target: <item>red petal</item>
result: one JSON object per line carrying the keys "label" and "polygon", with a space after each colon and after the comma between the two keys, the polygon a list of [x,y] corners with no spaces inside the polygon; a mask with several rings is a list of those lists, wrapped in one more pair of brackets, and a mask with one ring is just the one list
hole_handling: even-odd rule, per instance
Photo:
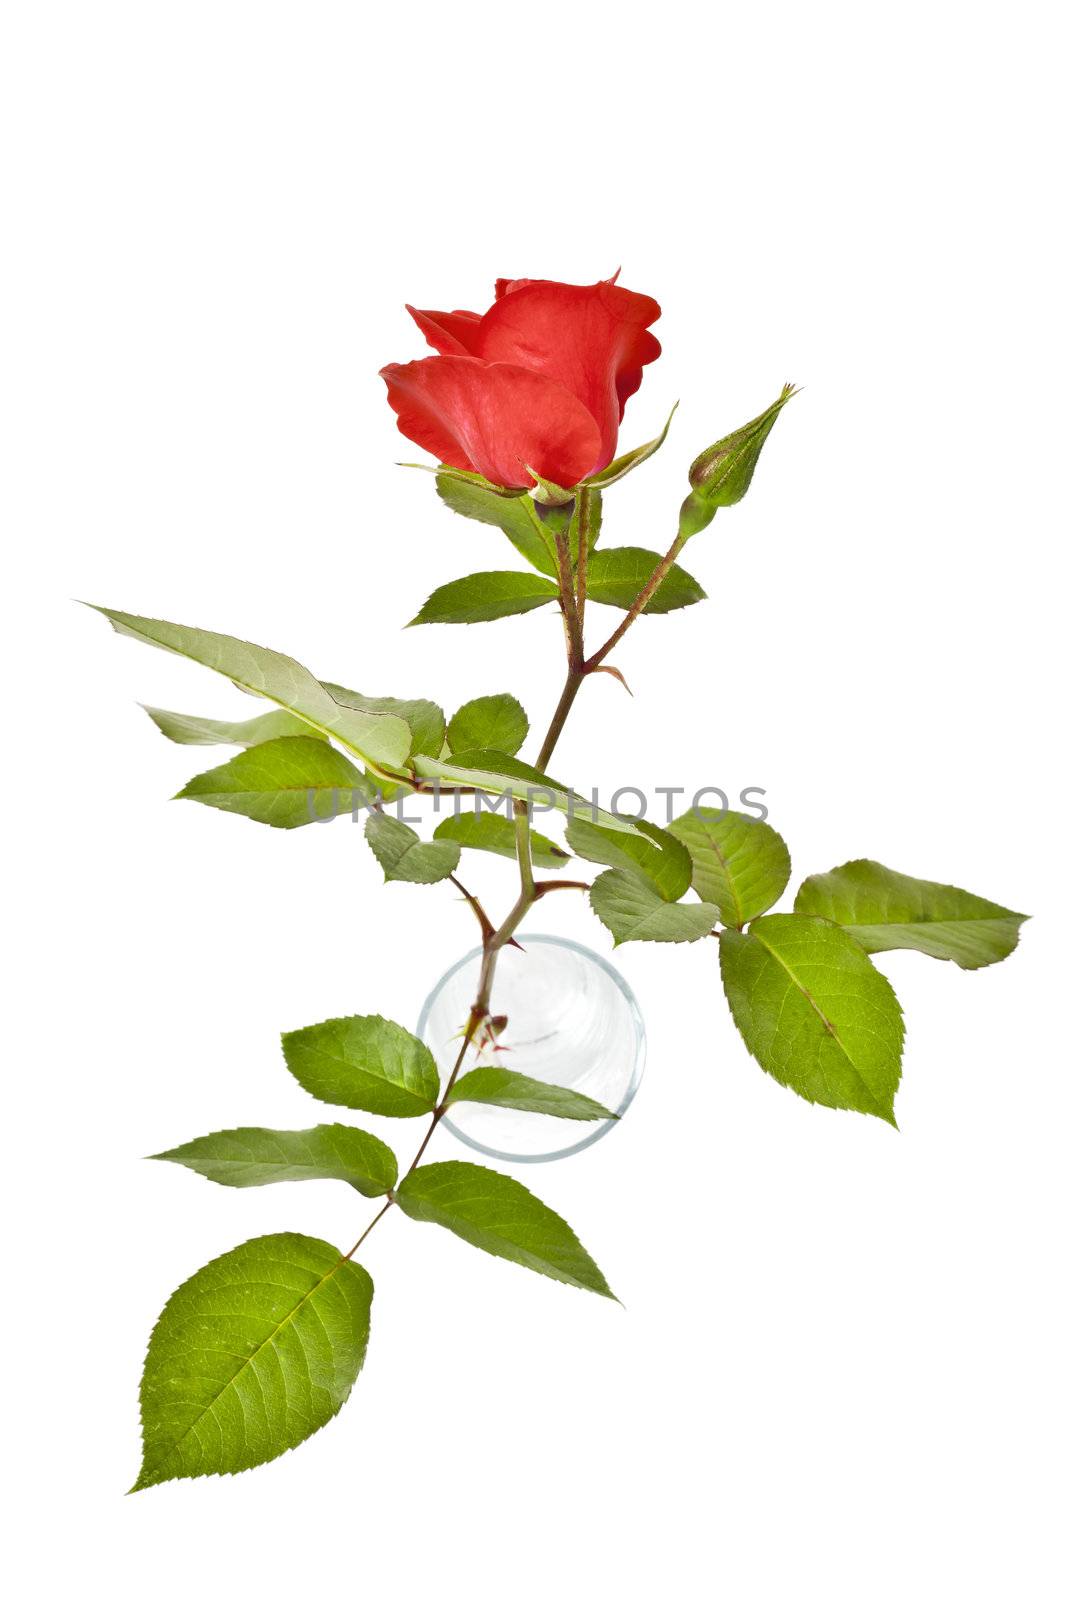
{"label": "red petal", "polygon": [[553,482],[569,488],[593,471],[604,453],[598,427],[586,407],[562,386],[537,373],[506,363],[487,363],[467,357],[444,355],[381,369],[401,432],[446,464],[476,471],[500,487],[531,488],[525,463]]}
{"label": "red petal", "polygon": [[616,376],[620,421],[624,411],[625,403],[639,387],[643,376],[643,367],[658,358],[662,352],[662,346],[656,337],[642,328],[634,331],[632,342],[623,355]]}
{"label": "red petal", "polygon": [[613,458],[624,403],[640,384],[643,366],[658,356],[661,347],[646,328],[661,315],[656,301],[606,282],[583,287],[542,280],[506,281],[506,290],[482,319],[475,349],[484,360],[519,365],[557,382],[581,400],[598,425],[603,446],[598,469]]}
{"label": "red petal", "polygon": [[408,304],[406,308],[432,347],[442,354],[469,355],[474,353],[474,345],[481,320],[480,314],[461,310],[451,312],[435,311],[422,311]]}

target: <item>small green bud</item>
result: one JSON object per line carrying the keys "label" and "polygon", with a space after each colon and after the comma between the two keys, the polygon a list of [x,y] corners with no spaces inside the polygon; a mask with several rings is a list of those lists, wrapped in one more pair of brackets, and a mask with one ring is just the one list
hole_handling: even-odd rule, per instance
{"label": "small green bud", "polygon": [[779,398],[759,416],[706,449],[693,462],[689,476],[692,491],[682,505],[679,518],[679,534],[686,540],[707,526],[719,508],[736,504],[747,492],[763,445],[781,410],[795,391],[795,385],[786,383]]}

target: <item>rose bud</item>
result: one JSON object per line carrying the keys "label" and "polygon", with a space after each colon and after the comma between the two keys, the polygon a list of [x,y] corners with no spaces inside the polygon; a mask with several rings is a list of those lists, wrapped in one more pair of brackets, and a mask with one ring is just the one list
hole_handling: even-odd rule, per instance
{"label": "rose bud", "polygon": [[619,287],[613,279],[586,286],[523,279],[498,281],[496,303],[485,313],[408,310],[437,354],[411,363],[389,365],[381,370],[401,433],[449,466],[478,473],[495,486],[528,490],[540,480],[569,491],[613,460],[625,403],[639,388],[645,366],[661,354],[658,340],[646,330],[661,314],[655,300]]}
{"label": "rose bud", "polygon": [[684,541],[708,525],[719,508],[736,504],[747,492],[762,448],[779,413],[796,389],[793,385],[786,383],[779,398],[758,417],[709,447],[698,456],[690,468],[689,479],[692,490],[680,509],[679,532]]}

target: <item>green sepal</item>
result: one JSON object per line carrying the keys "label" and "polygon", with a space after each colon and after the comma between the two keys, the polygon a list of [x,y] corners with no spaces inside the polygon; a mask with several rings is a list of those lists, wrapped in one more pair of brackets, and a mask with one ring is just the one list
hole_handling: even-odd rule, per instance
{"label": "green sepal", "polygon": [[563,487],[540,475],[530,466],[524,462],[524,468],[534,481],[534,488],[529,491],[534,502],[546,508],[559,509],[566,509],[570,507],[575,498],[576,489]]}
{"label": "green sepal", "polygon": [[525,490],[496,485],[482,475],[470,470],[457,468],[443,464],[433,465],[422,462],[401,462],[396,465],[412,470],[417,470],[433,474],[439,482],[448,481],[470,486],[475,489],[482,490],[502,499],[516,498],[524,494]]}
{"label": "green sepal", "polygon": [[662,431],[656,438],[617,458],[606,467],[583,482],[580,487],[602,489],[616,483],[655,454],[666,440],[670,426],[679,404],[675,402]]}

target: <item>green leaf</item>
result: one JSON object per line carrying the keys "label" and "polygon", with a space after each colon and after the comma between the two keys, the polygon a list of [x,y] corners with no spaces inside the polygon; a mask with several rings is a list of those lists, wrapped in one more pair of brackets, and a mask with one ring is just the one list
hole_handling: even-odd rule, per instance
{"label": "green leaf", "polygon": [[297,828],[325,817],[329,819],[369,803],[375,793],[363,775],[341,753],[319,738],[285,737],[245,750],[224,764],[193,778],[177,795],[283,829]]}
{"label": "green leaf", "polygon": [[634,826],[639,832],[629,835],[610,831],[585,819],[576,818],[566,828],[566,837],[574,853],[585,860],[636,872],[652,886],[661,900],[677,901],[689,888],[693,869],[692,862],[685,847],[668,832],[642,820],[634,820]]}
{"label": "green leaf", "polygon": [[218,1184],[239,1188],[316,1179],[338,1179],[348,1183],[368,1198],[384,1195],[395,1187],[398,1175],[396,1156],[382,1140],[362,1130],[337,1123],[294,1132],[247,1127],[208,1134],[149,1158],[183,1165]]}
{"label": "green leaf", "polygon": [[616,1116],[596,1101],[578,1092],[537,1080],[520,1073],[497,1067],[473,1068],[458,1080],[448,1097],[447,1105],[459,1102],[475,1102],[575,1120],[617,1120]]}
{"label": "green leaf", "polygon": [[172,712],[146,705],[142,707],[163,734],[173,742],[183,745],[210,746],[231,744],[251,747],[279,738],[297,736],[324,739],[326,735],[311,728],[306,722],[284,710],[275,710],[244,721],[222,721]]}
{"label": "green leaf", "polygon": [[580,1243],[568,1224],[514,1179],[467,1162],[449,1161],[415,1168],[402,1182],[396,1194],[397,1203],[412,1220],[438,1223],[478,1248],[560,1281],[614,1298],[601,1272]]}
{"label": "green leaf", "polygon": [[302,1442],[335,1416],[347,1398],[362,1366],[369,1336],[372,1283],[366,1271],[323,1240],[285,1232],[250,1240],[202,1267],[175,1292],[164,1309],[150,1339],[141,1387],[143,1460],[135,1491],[172,1479],[241,1472],[271,1460]]}
{"label": "green leaf", "polygon": [[[614,547],[594,550],[588,561],[587,594],[590,600],[628,610],[646,585],[662,558],[654,552],[635,547]],[[644,614],[666,613],[707,598],[705,592],[696,580],[678,565],[671,567],[644,609]]]}
{"label": "green leaf", "polygon": [[272,700],[320,733],[331,737],[373,765],[402,766],[410,749],[410,735],[406,724],[397,717],[356,711],[340,706],[317,679],[294,659],[227,635],[200,630],[99,607],[92,607],[108,618],[117,632],[191,659],[223,675],[248,692]]}
{"label": "green leaf", "polygon": [[524,493],[518,497],[505,497],[479,483],[444,475],[439,470],[437,478],[437,494],[452,511],[469,518],[501,529],[518,552],[537,570],[553,577],[556,571],[555,560],[548,547],[530,496]]}
{"label": "green leaf", "polygon": [[693,461],[689,475],[691,492],[680,509],[679,534],[686,540],[707,526],[719,508],[736,504],[747,493],[763,446],[780,412],[795,391],[794,385],[786,384],[777,400],[756,418],[709,447]]}
{"label": "green leaf", "polygon": [[[476,698],[462,705],[449,722],[447,733],[450,750],[454,753],[467,750],[488,749],[500,751],[507,755],[516,755],[529,733],[529,722],[523,707],[513,695],[503,693]],[[424,752],[434,757],[440,753],[440,746],[437,751]]]}
{"label": "green leaf", "polygon": [[665,902],[645,878],[627,870],[611,869],[596,878],[590,892],[590,903],[595,913],[613,934],[616,946],[632,940],[663,942],[690,942],[710,934],[719,918],[718,908],[712,905]]}
{"label": "green leaf", "polygon": [[283,1054],[289,1070],[305,1090],[323,1102],[386,1116],[407,1117],[424,1115],[434,1109],[440,1086],[435,1060],[426,1045],[403,1027],[378,1015],[358,1015],[325,1021],[282,1035]]}
{"label": "green leaf", "polygon": [[[480,812],[466,812],[445,817],[435,830],[435,838],[455,841],[463,848],[472,848],[490,852],[515,860],[517,856],[515,820],[496,813]],[[533,865],[544,868],[557,869],[570,859],[569,855],[541,833],[531,829],[530,840]]]}
{"label": "green leaf", "polygon": [[400,881],[424,885],[440,882],[455,871],[460,859],[460,846],[448,840],[424,842],[413,829],[388,813],[371,811],[364,826],[367,841],[383,870],[386,881]]}
{"label": "green leaf", "polygon": [[656,453],[665,441],[678,405],[677,401],[672,408],[661,434],[653,440],[617,458],[600,472],[585,480],[581,487],[604,488],[617,482]]}
{"label": "green leaf", "polygon": [[597,821],[605,828],[626,833],[636,832],[633,822],[596,807],[535,768],[517,759],[492,750],[468,750],[461,753],[461,759],[442,761],[420,756],[413,761],[418,777],[458,786],[529,803],[532,812],[549,808]]}
{"label": "green leaf", "polygon": [[438,755],[443,747],[445,735],[445,720],[443,711],[436,703],[423,699],[400,699],[389,697],[369,697],[330,682],[324,682],[324,687],[340,705],[355,710],[398,717],[407,724],[411,735],[410,755],[421,754]]}
{"label": "green leaf", "polygon": [[788,883],[791,868],[788,850],[780,835],[763,822],[742,813],[695,808],[674,820],[668,830],[686,846],[693,860],[693,886],[701,899],[720,906],[724,922],[737,928],[770,908],[778,899]]}
{"label": "green leaf", "polygon": [[743,934],[727,928],[719,938],[723,982],[733,1018],[751,1053],[767,1072],[811,1102],[873,1114],[895,1125],[893,1102],[899,1081],[904,1028],[900,1006],[890,984],[850,936],[829,922],[789,913],[761,917]]}
{"label": "green leaf", "polygon": [[557,584],[535,573],[513,572],[482,572],[453,581],[435,590],[428,598],[409,626],[431,623],[468,624],[493,620],[533,610],[557,598],[559,592]]}
{"label": "green leaf", "polygon": [[794,910],[807,915],[823,917],[842,926],[869,953],[909,948],[939,959],[951,960],[964,969],[975,969],[1003,960],[1017,945],[1020,925],[1028,918],[961,889],[900,874],[869,859],[854,860],[828,873],[807,878],[798,891]]}

